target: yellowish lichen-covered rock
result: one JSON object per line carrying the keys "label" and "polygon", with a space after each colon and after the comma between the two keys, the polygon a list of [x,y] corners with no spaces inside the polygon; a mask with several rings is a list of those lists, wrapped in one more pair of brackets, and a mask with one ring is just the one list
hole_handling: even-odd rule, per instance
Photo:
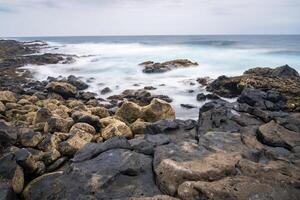
{"label": "yellowish lichen-covered rock", "polygon": [[170,104],[162,100],[154,98],[149,105],[143,107],[142,110],[143,114],[142,115],[142,119],[148,122],[155,122],[164,119],[175,119],[175,111]]}
{"label": "yellowish lichen-covered rock", "polygon": [[107,109],[103,107],[91,107],[93,108],[89,108],[89,109],[93,115],[97,116],[101,119],[107,117],[111,116],[110,115]]}
{"label": "yellowish lichen-covered rock", "polygon": [[139,118],[140,119],[138,119],[133,123],[130,125],[130,127],[134,135],[139,134],[144,134],[147,127],[147,125],[152,124],[148,122],[146,122],[143,120]]}
{"label": "yellowish lichen-covered rock", "polygon": [[5,102],[3,103],[9,102],[16,103],[17,101],[16,96],[13,92],[9,91],[0,91],[0,101]]}
{"label": "yellowish lichen-covered rock", "polygon": [[116,115],[117,116],[125,120],[126,122],[131,123],[132,123],[142,116],[142,109],[138,104],[128,101],[127,101],[123,103],[121,107],[117,110]]}
{"label": "yellowish lichen-covered rock", "polygon": [[110,138],[114,136],[123,136],[128,138],[132,138],[133,135],[131,130],[124,122],[117,120],[115,120],[115,121],[107,126],[103,129],[101,134],[102,136],[105,140]]}

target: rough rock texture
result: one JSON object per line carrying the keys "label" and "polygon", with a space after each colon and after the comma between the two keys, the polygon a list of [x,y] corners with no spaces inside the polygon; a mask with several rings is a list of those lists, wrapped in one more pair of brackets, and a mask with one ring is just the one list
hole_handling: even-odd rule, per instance
{"label": "rough rock texture", "polygon": [[123,199],[131,197],[152,196],[161,194],[154,181],[151,164],[152,159],[148,156],[130,151],[121,149],[116,149],[112,150],[109,150],[90,160],[76,163],[70,165],[69,169],[61,172],[56,172],[44,175],[36,179],[27,185],[23,193],[24,199],[37,200],[55,198],[59,199],[64,198],[68,199],[81,198],[86,199],[90,197],[94,199]]}
{"label": "rough rock texture", "polygon": [[236,97],[241,94],[244,88],[250,87],[258,89],[265,91],[274,90],[281,93],[285,97],[287,98],[287,107],[291,110],[299,111],[300,101],[299,102],[300,90],[300,77],[297,71],[287,65],[273,69],[269,68],[254,68],[247,71],[242,76],[230,77],[222,76],[214,81],[207,87],[208,91],[213,92],[221,96],[228,97]]}
{"label": "rough rock texture", "polygon": [[[292,110],[291,101],[299,98],[297,85],[299,76],[296,71],[286,66],[274,69],[266,68],[258,68],[249,70],[242,76],[230,78],[223,77],[210,84],[209,89],[213,85],[217,94],[236,95],[238,101],[230,103],[223,100],[216,94],[200,95],[201,99],[207,98],[207,102],[200,108],[198,121],[174,119],[175,113],[169,102],[171,98],[161,95],[153,95],[145,90],[126,90],[120,95],[115,95],[105,100],[87,91],[77,91],[87,87],[78,77],[50,77],[44,81],[35,81],[28,79],[28,75],[15,76],[17,66],[29,63],[36,64],[62,62],[56,55],[23,55],[37,52],[45,45],[41,42],[25,43],[9,41],[0,41],[0,66],[2,70],[0,76],[0,89],[1,93],[0,108],[0,199],[121,199],[171,200],[178,199],[188,200],[205,199],[235,199],[239,200],[260,199],[278,199],[282,200],[299,199],[300,193],[300,115],[297,111],[297,103]],[[72,98],[64,93],[47,90],[46,86],[52,83],[71,84],[76,93],[72,92]],[[198,80],[204,85],[211,81]]]}
{"label": "rough rock texture", "polygon": [[149,105],[142,108],[143,116],[142,114],[142,119],[143,119],[148,122],[155,122],[164,119],[174,119],[175,117],[175,111],[172,107],[171,105],[164,101],[159,99],[153,99]]}

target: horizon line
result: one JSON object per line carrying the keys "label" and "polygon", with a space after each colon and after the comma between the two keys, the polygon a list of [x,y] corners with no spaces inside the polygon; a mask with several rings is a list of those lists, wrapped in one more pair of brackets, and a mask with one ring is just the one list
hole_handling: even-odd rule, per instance
{"label": "horizon line", "polygon": [[50,35],[40,36],[36,35],[30,36],[0,36],[0,38],[37,38],[56,37],[142,37],[161,36],[300,36],[300,33],[294,34],[279,34],[275,33],[277,34],[127,34],[119,34],[121,35],[116,34],[108,35],[110,34],[98,35]]}

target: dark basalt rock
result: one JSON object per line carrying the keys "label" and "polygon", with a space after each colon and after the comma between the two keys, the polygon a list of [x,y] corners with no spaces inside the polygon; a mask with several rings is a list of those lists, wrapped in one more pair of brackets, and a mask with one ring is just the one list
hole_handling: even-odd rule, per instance
{"label": "dark basalt rock", "polygon": [[198,102],[199,101],[205,101],[206,99],[206,95],[202,93],[201,93],[199,94],[198,94],[196,98]]}
{"label": "dark basalt rock", "polygon": [[[230,98],[239,96],[242,92],[244,88],[252,88],[261,90],[270,94],[265,98],[271,102],[266,102],[268,107],[271,109],[279,109],[271,103],[279,98],[282,99],[285,104],[285,110],[293,110],[298,111],[300,108],[300,103],[299,99],[300,93],[300,78],[298,72],[290,67],[286,65],[287,66],[278,67],[273,69],[269,68],[254,68],[247,71],[242,76],[228,77],[222,76],[217,79],[210,84],[207,88],[208,91],[215,93],[223,97],[228,97]],[[276,92],[283,97],[276,96]],[[280,107],[284,107],[282,104]],[[271,90],[273,92],[268,92]]]}
{"label": "dark basalt rock", "polygon": [[139,65],[144,66],[143,72],[146,73],[161,73],[169,71],[173,69],[187,67],[194,66],[198,66],[198,63],[196,62],[192,62],[186,59],[176,59],[178,60],[174,60],[161,63],[155,63],[151,61],[144,62],[139,64]]}
{"label": "dark basalt rock", "polygon": [[84,90],[88,88],[88,85],[79,78],[74,76],[75,75],[70,75],[70,77],[69,75],[67,79],[68,83],[69,83],[76,87],[78,90]]}
{"label": "dark basalt rock", "polygon": [[197,106],[190,104],[180,104],[180,106],[184,108],[189,109],[197,108]]}
{"label": "dark basalt rock", "polygon": [[113,91],[108,87],[105,87],[105,88],[101,90],[101,94],[104,95],[109,93]]}
{"label": "dark basalt rock", "polygon": [[3,147],[4,147],[12,145],[16,143],[18,135],[18,129],[12,126],[7,122],[3,120],[0,120],[0,151],[2,146]]}
{"label": "dark basalt rock", "polygon": [[38,178],[27,185],[23,193],[24,199],[38,200],[47,199],[51,197],[70,199],[77,198],[80,196],[88,198],[89,194],[98,199],[125,199],[131,197],[152,196],[161,194],[161,193],[155,184],[151,165],[152,161],[151,157],[135,152],[122,149],[113,149],[102,153],[93,159],[77,163],[71,164],[69,169],[62,172],[58,172],[47,174]]}

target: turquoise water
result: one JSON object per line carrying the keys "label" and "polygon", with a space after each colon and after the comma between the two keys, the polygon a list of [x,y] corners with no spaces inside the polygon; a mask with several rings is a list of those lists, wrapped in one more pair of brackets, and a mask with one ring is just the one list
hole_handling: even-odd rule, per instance
{"label": "turquoise water", "polygon": [[[187,103],[197,105],[199,108],[204,102],[196,102],[196,95],[200,92],[205,92],[205,89],[197,85],[191,85],[199,77],[203,77],[207,76],[215,78],[221,75],[238,75],[247,69],[254,67],[275,67],[287,64],[300,71],[300,36],[296,35],[292,36],[121,36],[99,37],[53,37],[31,38],[16,38],[20,40],[42,40],[49,43],[50,48],[43,49],[43,52],[74,54],[79,56],[74,64],[66,65],[25,66],[35,74],[35,78],[42,80],[47,78],[47,76],[57,76],[61,75],[66,76],[72,74],[77,76],[81,76],[84,81],[92,77],[95,79],[90,85],[89,90],[96,92],[101,96],[99,91],[108,85],[113,91],[110,95],[119,93],[126,89],[139,89],[150,85],[159,88],[152,93],[169,95],[174,100],[173,104],[176,109],[178,118],[196,118],[198,114],[198,109],[187,110],[180,107],[180,103]],[[142,67],[138,66],[139,63],[149,60],[160,62],[179,58],[185,58],[199,63],[199,67],[194,67],[174,70],[163,74],[146,74],[142,73]],[[195,93],[188,93],[188,90],[195,90]],[[141,86],[132,86],[137,83]]]}

